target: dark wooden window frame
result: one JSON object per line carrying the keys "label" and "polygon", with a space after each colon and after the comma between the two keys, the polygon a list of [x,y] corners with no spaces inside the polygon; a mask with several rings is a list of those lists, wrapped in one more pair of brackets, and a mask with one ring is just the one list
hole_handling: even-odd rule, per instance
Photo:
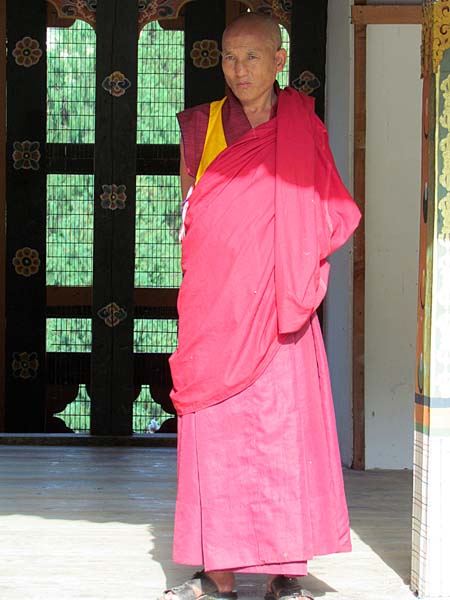
{"label": "dark wooden window frame", "polygon": [[[0,280],[2,283],[0,287],[0,381],[0,432],[4,430],[5,367],[5,350],[4,346],[5,336],[5,321],[4,317],[6,308],[5,303],[5,286],[4,286],[6,265],[5,264],[5,225],[3,225],[0,234]],[[5,175],[6,171],[6,86],[2,84],[2,91],[0,94],[0,174],[0,214],[3,224],[5,223],[6,207]],[[6,47],[6,0],[0,0],[0,37],[4,42]],[[6,82],[6,53],[2,52],[0,58],[0,82]]]}

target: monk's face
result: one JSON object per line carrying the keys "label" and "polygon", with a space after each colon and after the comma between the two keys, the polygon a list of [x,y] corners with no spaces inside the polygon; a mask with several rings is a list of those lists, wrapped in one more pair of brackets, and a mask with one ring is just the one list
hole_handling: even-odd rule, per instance
{"label": "monk's face", "polygon": [[273,86],[277,73],[283,69],[286,59],[286,52],[276,47],[276,41],[268,35],[266,30],[262,27],[248,25],[243,27],[232,28],[224,33],[222,48],[222,67],[227,84],[243,105],[261,102],[271,97]]}

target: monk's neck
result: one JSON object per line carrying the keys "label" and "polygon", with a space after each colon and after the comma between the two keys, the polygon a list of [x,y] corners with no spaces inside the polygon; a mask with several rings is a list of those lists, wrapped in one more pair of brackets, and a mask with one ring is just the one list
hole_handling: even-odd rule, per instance
{"label": "monk's neck", "polygon": [[272,108],[276,101],[276,95],[273,91],[270,96],[262,101],[250,103],[242,103],[243,109],[252,127],[254,128],[266,122],[271,118],[272,112]]}

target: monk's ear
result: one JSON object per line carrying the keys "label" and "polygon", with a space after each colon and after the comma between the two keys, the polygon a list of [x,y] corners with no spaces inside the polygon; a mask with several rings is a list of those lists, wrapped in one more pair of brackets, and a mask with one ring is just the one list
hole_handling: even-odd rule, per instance
{"label": "monk's ear", "polygon": [[285,49],[281,48],[277,50],[276,55],[276,61],[277,73],[282,71],[286,63],[287,57],[287,53]]}

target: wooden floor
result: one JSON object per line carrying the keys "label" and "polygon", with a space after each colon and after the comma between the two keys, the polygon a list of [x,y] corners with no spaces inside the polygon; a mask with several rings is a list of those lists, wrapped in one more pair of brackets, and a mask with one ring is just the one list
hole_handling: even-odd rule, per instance
{"label": "wooden floor", "polygon": [[[0,600],[57,599],[88,599],[155,600],[162,589],[182,580],[192,573],[192,569],[173,565],[170,558],[176,471],[176,456],[173,448],[0,447]],[[318,598],[348,600],[400,600],[414,598],[408,589],[410,550],[411,473],[406,471],[378,471],[362,472],[347,471],[345,477],[351,518],[354,549],[352,554],[319,558],[310,563],[310,573],[305,584]],[[263,598],[263,577],[247,575],[238,578],[240,599],[254,600]]]}

